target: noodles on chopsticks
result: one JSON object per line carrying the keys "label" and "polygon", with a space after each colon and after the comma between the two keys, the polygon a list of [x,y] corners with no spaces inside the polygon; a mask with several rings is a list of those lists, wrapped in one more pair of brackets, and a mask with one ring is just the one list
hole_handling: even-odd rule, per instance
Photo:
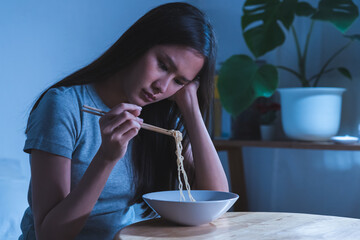
{"label": "noodles on chopsticks", "polygon": [[186,201],[185,197],[183,193],[183,184],[181,179],[181,175],[182,173],[183,177],[190,201],[196,201],[191,194],[190,189],[191,191],[188,181],[187,175],[184,168],[183,161],[184,158],[181,153],[183,149],[181,141],[182,141],[182,134],[180,131],[174,130],[170,130],[171,133],[175,140],[176,148],[177,163],[178,177],[179,184],[178,186],[180,194],[180,201]]}

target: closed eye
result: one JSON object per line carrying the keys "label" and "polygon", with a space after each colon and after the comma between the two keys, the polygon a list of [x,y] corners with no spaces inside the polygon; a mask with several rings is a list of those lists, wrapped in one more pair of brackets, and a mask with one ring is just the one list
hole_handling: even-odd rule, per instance
{"label": "closed eye", "polygon": [[176,84],[180,85],[181,86],[185,85],[186,84],[182,81],[176,78],[174,80]]}
{"label": "closed eye", "polygon": [[[172,67],[168,67],[159,57],[158,59],[158,68],[163,71],[169,73],[167,72],[173,71],[177,69],[174,64],[175,63],[170,64],[171,66]],[[174,78],[174,82],[178,85],[180,86],[184,86],[187,82],[191,82],[190,81],[182,77],[178,78]],[[172,59],[168,58],[171,59],[167,61],[169,61]]]}
{"label": "closed eye", "polygon": [[163,61],[159,60],[158,61],[158,65],[159,69],[164,70],[162,71],[168,72],[169,70],[169,69],[165,64]]}

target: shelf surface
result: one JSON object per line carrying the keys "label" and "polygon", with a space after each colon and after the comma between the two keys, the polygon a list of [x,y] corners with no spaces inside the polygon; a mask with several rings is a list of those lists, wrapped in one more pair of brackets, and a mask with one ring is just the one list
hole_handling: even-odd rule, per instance
{"label": "shelf surface", "polygon": [[231,140],[215,139],[213,141],[215,146],[217,150],[221,151],[222,150],[226,150],[231,148],[244,147],[252,147],[275,148],[281,148],[302,149],[326,150],[360,150],[360,143],[350,144],[338,144],[330,141],[322,142],[317,142],[295,141],[272,141],[250,140]]}

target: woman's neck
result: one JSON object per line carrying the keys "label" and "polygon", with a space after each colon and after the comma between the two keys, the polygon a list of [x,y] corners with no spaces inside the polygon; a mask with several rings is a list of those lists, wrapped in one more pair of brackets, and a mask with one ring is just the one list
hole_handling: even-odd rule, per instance
{"label": "woman's neck", "polygon": [[108,79],[103,81],[95,82],[94,86],[96,90],[97,93],[106,106],[108,106],[110,109],[117,105],[121,103],[126,102],[126,98],[124,94],[122,93],[121,80],[119,79],[122,79],[119,72],[119,74],[116,74]]}

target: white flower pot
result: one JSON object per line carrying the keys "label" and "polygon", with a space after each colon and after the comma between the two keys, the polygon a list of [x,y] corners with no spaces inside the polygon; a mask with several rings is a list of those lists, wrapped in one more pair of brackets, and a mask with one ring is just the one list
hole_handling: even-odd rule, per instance
{"label": "white flower pot", "polygon": [[279,89],[281,104],[281,115],[284,132],[291,139],[311,141],[321,141],[328,140],[338,132],[340,124],[341,113],[342,95],[345,90],[344,88],[328,88],[316,87],[314,88],[287,88]]}

